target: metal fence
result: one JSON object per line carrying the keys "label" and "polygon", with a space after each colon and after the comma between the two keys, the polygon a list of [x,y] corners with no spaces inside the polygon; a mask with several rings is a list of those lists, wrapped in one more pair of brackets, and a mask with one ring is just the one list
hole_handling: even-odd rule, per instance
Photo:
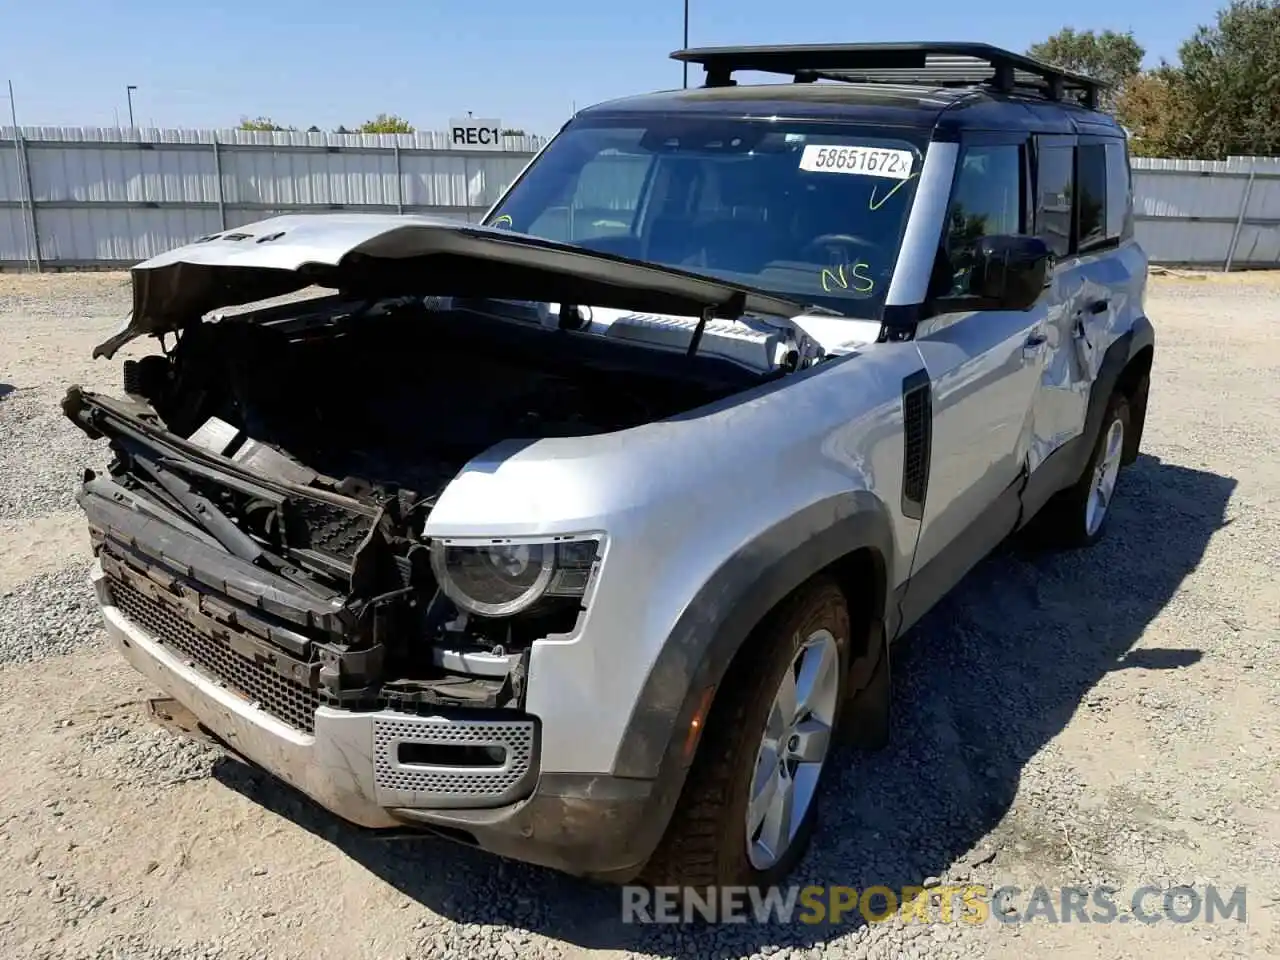
{"label": "metal fence", "polygon": [[128,266],[204,235],[287,212],[338,210],[436,214],[474,220],[488,208],[545,141],[531,137],[505,137],[500,149],[458,149],[442,131],[404,135],[291,132],[85,129],[24,127],[16,141],[11,127],[0,130],[0,266],[59,268]]}
{"label": "metal fence", "polygon": [[1153,262],[1175,266],[1212,267],[1222,269],[1280,267],[1280,158],[1234,158],[1218,161],[1135,158],[1133,162],[1136,233]]}
{"label": "metal fence", "polygon": [[[12,127],[0,129],[0,267],[49,269],[128,266],[201,236],[284,212],[337,210],[430,213],[475,220],[492,204],[544,141],[536,137],[507,137],[499,150],[456,149],[445,132],[387,135],[290,132],[22,128],[18,137]],[[1136,231],[1154,263],[1224,269],[1280,266],[1280,158],[1236,158],[1226,161],[1139,159],[1133,160]]]}

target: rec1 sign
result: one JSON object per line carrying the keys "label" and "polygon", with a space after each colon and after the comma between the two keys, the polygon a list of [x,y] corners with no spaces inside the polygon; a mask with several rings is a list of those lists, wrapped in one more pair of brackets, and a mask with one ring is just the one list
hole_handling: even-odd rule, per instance
{"label": "rec1 sign", "polygon": [[500,121],[495,119],[486,120],[468,117],[463,119],[452,119],[449,123],[450,144],[453,148],[476,150],[500,150],[502,145]]}

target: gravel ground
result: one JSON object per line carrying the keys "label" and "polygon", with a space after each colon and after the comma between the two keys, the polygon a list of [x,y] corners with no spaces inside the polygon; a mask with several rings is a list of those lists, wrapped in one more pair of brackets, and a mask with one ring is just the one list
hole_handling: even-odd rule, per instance
{"label": "gravel ground", "polygon": [[105,648],[84,578],[89,558],[71,492],[79,472],[103,455],[61,417],[57,403],[71,381],[113,390],[119,365],[88,358],[129,309],[122,275],[0,276],[0,534],[0,689],[0,754],[11,760],[0,777],[0,956],[41,958],[442,957],[822,957],[1231,956],[1280,954],[1280,674],[1272,642],[1280,612],[1280,456],[1279,277],[1154,277],[1148,305],[1160,338],[1144,455],[1124,477],[1108,537],[1092,551],[1041,556],[1013,543],[984,563],[912,633],[895,660],[894,744],[878,755],[839,755],[823,799],[824,825],[796,880],[814,884],[1083,886],[1113,884],[1121,902],[1143,885],[1247,886],[1248,922],[1127,924],[1066,923],[738,925],[704,928],[622,925],[618,892],[439,842],[386,842],[349,829],[266,777],[151,724],[143,708],[154,692]]}

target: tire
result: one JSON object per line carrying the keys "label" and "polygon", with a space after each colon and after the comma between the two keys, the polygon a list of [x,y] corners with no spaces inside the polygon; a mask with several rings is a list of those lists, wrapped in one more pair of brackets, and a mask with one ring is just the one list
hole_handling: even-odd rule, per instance
{"label": "tire", "polygon": [[[850,619],[844,593],[833,581],[821,577],[798,590],[765,619],[731,667],[721,685],[677,807],[662,839],[639,879],[648,885],[689,887],[728,886],[767,887],[779,883],[803,856],[816,822],[816,799],[830,760],[844,698],[850,651]],[[772,860],[752,855],[763,850],[748,843],[748,812],[767,725],[785,677],[799,664],[807,670],[814,664],[828,664],[835,677],[819,685],[823,695],[810,698],[828,723],[828,745],[817,767],[797,768],[793,782],[796,806],[805,795],[809,800],[785,843]],[[806,737],[810,747],[816,747],[817,725],[800,725],[794,743]]]}
{"label": "tire", "polygon": [[[1129,403],[1123,394],[1114,393],[1108,403],[1095,446],[1080,477],[1073,486],[1061,492],[1048,502],[1034,525],[1036,537],[1047,545],[1071,548],[1089,547],[1099,540],[1105,531],[1123,463],[1123,454],[1132,429]],[[1109,490],[1100,505],[1095,498],[1098,494],[1100,478],[1110,476]]]}

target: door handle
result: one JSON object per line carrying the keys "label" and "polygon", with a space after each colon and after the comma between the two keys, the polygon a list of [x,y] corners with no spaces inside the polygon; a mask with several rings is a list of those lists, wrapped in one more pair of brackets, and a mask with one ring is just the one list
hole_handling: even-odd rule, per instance
{"label": "door handle", "polygon": [[1046,334],[1042,331],[1037,330],[1031,333],[1024,342],[1023,349],[1024,357],[1033,357],[1038,353],[1039,349],[1048,339]]}
{"label": "door handle", "polygon": [[1109,306],[1109,299],[1101,299],[1093,301],[1089,304],[1087,309],[1090,314],[1099,314],[1105,312]]}

